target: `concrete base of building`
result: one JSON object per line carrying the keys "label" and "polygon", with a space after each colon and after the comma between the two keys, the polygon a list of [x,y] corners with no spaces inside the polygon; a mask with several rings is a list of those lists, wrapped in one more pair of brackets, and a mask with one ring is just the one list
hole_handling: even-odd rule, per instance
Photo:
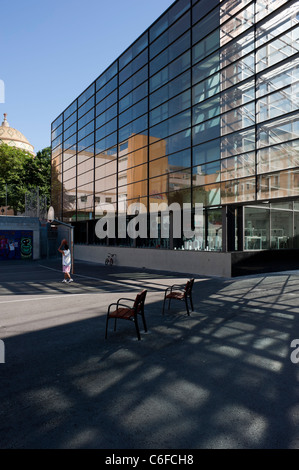
{"label": "concrete base of building", "polygon": [[138,268],[153,269],[164,271],[170,271],[196,275],[211,276],[230,278],[245,275],[293,270],[299,269],[299,250],[266,250],[255,252],[229,252],[225,253],[219,252],[186,251],[121,247],[112,247],[92,245],[75,245],[75,259],[83,261],[99,263],[104,264],[108,253],[116,253],[116,265]]}
{"label": "concrete base of building", "polygon": [[231,253],[194,251],[174,250],[155,249],[120,247],[113,247],[90,245],[75,245],[75,259],[104,264],[108,253],[116,253],[116,265],[123,266],[170,271],[184,273],[193,273],[199,275],[227,277],[231,277]]}

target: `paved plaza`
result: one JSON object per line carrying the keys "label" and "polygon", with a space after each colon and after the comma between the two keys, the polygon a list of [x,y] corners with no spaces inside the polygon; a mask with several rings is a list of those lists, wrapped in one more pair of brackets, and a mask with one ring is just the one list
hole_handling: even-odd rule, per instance
{"label": "paved plaza", "polygon": [[[176,302],[162,315],[163,294],[166,287],[175,283],[183,284],[191,275],[76,262],[73,284],[62,284],[61,260],[28,262],[0,262],[0,336],[5,346],[5,363],[0,365],[0,449],[292,449],[299,448],[299,362],[291,361],[291,342],[299,336],[299,271],[255,275],[230,279],[195,276],[194,288],[194,310],[188,318],[183,303]],[[145,334],[140,323],[141,341],[137,340],[134,323],[119,320],[117,330],[113,332],[113,322],[109,325],[108,340],[104,340],[107,305],[121,297],[134,297],[143,287],[148,290],[145,312],[149,331]]]}

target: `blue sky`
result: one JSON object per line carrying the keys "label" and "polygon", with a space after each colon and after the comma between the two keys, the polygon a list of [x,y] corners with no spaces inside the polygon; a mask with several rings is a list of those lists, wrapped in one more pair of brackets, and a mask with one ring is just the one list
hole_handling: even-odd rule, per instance
{"label": "blue sky", "polygon": [[17,0],[13,2],[3,1],[0,10],[1,17],[0,40],[1,48],[0,71],[0,79],[5,84],[5,103],[0,102],[0,124],[6,111],[10,126],[16,128],[24,134],[37,151],[50,145],[50,126],[52,121],[136,39],[172,4],[172,0],[27,0]]}

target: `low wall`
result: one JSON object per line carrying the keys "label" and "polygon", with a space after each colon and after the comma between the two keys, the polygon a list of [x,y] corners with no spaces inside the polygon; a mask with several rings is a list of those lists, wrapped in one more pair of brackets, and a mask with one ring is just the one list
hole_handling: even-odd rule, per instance
{"label": "low wall", "polygon": [[124,266],[150,269],[166,271],[170,271],[207,276],[231,277],[231,254],[219,252],[186,251],[182,250],[172,250],[137,248],[96,246],[92,245],[76,245],[74,249],[75,260],[79,260],[104,264],[105,258],[109,252],[115,253],[117,260],[116,264],[120,266]]}
{"label": "low wall", "polygon": [[0,216],[0,230],[7,231],[33,231],[33,259],[40,259],[40,223],[38,218],[21,216]]}

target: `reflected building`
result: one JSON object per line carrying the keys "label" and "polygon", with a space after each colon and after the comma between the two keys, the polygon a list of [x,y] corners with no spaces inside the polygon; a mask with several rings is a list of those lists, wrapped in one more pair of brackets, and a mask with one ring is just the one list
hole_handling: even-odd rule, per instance
{"label": "reflected building", "polygon": [[52,122],[52,202],[57,218],[75,225],[76,243],[96,244],[131,245],[131,240],[100,240],[95,237],[94,228],[97,221],[108,209],[130,217],[130,204],[137,202],[149,209],[151,203],[189,203],[194,210],[197,202],[204,205],[203,232],[200,240],[182,238],[174,240],[138,239],[135,243],[141,247],[161,246],[169,248],[217,251],[254,251],[273,249],[299,248],[299,118],[298,114],[299,50],[299,10],[297,1],[272,0],[177,0],[65,110]]}

